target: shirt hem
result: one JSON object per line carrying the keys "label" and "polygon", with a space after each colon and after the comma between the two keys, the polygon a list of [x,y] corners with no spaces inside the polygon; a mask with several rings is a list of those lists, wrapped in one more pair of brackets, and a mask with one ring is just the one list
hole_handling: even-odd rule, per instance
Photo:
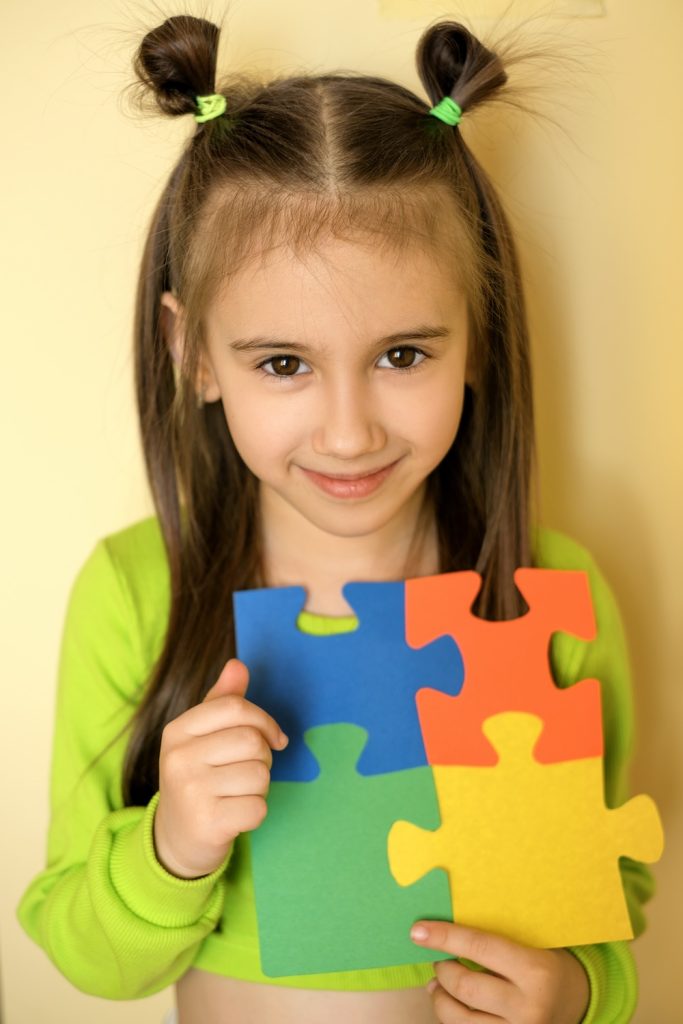
{"label": "shirt hem", "polygon": [[271,977],[260,971],[258,951],[252,948],[217,943],[212,935],[201,947],[192,967],[239,980],[293,988],[347,991],[373,991],[423,987],[435,975],[433,963],[423,963],[318,974]]}

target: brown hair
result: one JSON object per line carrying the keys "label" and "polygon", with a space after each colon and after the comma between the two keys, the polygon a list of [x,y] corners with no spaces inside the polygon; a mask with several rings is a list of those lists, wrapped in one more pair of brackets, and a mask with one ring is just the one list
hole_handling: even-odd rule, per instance
{"label": "brown hair", "polygon": [[[258,585],[260,561],[257,482],[234,448],[220,401],[197,407],[195,387],[199,355],[205,342],[204,314],[217,290],[245,261],[284,240],[295,249],[311,249],[320,234],[372,233],[377,245],[436,244],[466,291],[477,383],[468,391],[455,444],[428,480],[439,529],[441,572],[473,567],[484,577],[476,611],[492,619],[510,618],[526,608],[511,578],[515,567],[530,564],[530,485],[533,457],[533,413],[527,320],[518,260],[508,220],[493,185],[456,129],[428,113],[444,97],[451,97],[468,117],[478,105],[501,99],[518,105],[504,68],[515,59],[513,44],[490,49],[462,24],[444,20],[429,27],[418,42],[417,68],[429,102],[392,80],[351,73],[274,78],[265,83],[236,74],[215,82],[219,27],[202,17],[172,16],[145,36],[134,59],[136,100],[172,116],[196,113],[196,96],[220,92],[228,99],[225,114],[196,126],[168,180],[152,216],[140,268],[135,317],[135,379],[144,456],[169,563],[171,605],[165,644],[147,682],[145,695],[128,725],[132,728],[124,769],[123,792],[127,804],[145,804],[158,786],[158,758],[163,725],[200,701],[234,651],[232,592]],[[181,302],[186,341],[181,371],[175,371],[160,317],[160,297],[168,289]]]}

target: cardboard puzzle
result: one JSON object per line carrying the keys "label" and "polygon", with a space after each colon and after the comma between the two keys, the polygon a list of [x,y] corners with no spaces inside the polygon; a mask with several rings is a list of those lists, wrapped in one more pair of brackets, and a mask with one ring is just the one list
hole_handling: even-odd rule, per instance
{"label": "cardboard puzzle", "polygon": [[494,931],[524,944],[540,947],[568,946],[633,937],[617,860],[622,854],[648,863],[660,858],[664,838],[655,805],[650,798],[641,794],[615,810],[604,805],[602,757],[541,764],[531,754],[544,725],[538,716],[512,711],[491,716],[483,723],[483,731],[501,757],[495,766],[435,766],[433,770],[442,822],[441,828],[429,832],[403,821],[393,824],[388,839],[390,869],[400,884],[409,885],[434,867],[444,868],[449,876],[454,921]]}
{"label": "cardboard puzzle", "polygon": [[409,941],[409,926],[420,917],[460,921],[535,946],[574,945],[633,937],[619,870],[620,855],[653,863],[662,854],[663,836],[656,806],[642,795],[613,810],[604,806],[601,682],[589,678],[560,689],[553,678],[549,656],[551,635],[562,631],[589,642],[596,634],[588,578],[584,572],[519,568],[513,577],[529,608],[525,615],[503,622],[484,621],[471,613],[482,580],[475,572],[456,572],[392,583],[348,583],[343,593],[359,619],[356,630],[324,636],[303,633],[296,623],[306,599],[301,586],[234,593],[237,654],[251,670],[247,697],[271,713],[291,738],[287,749],[274,752],[266,820],[249,835],[263,972],[271,976],[299,975],[433,961],[444,957]]}
{"label": "cardboard puzzle", "polygon": [[398,887],[390,871],[387,856],[387,835],[395,819],[405,813],[428,829],[439,824],[439,811],[429,766],[369,776],[358,775],[355,767],[368,739],[368,731],[353,724],[324,725],[306,731],[304,739],[320,766],[320,775],[312,782],[272,782],[268,797],[268,827],[258,828],[250,836],[263,973],[275,976],[300,973],[304,964],[306,973],[359,969],[369,966],[389,966],[418,960],[433,962],[434,951],[416,949],[408,936],[417,903],[431,918],[451,919],[451,901],[446,873],[432,871],[412,889]]}
{"label": "cardboard puzzle", "polygon": [[370,738],[357,767],[358,773],[370,775],[428,765],[415,704],[415,692],[425,685],[453,695],[458,694],[463,678],[462,658],[453,639],[445,637],[416,652],[405,641],[405,588],[402,582],[348,583],[342,591],[360,621],[357,630],[328,636],[309,635],[296,627],[306,596],[304,587],[266,588],[238,592],[234,595],[237,653],[250,669],[249,699],[271,713],[290,739],[288,747],[274,757],[271,778],[275,781],[312,781],[320,768],[303,741],[304,731],[316,725],[349,722],[366,728]]}
{"label": "cardboard puzzle", "polygon": [[603,755],[600,682],[595,679],[581,680],[567,689],[558,688],[552,675],[549,660],[550,635],[561,630],[590,641],[595,635],[595,624],[588,580],[584,572],[543,569],[517,569],[513,577],[530,610],[516,619],[493,623],[477,617],[470,611],[482,583],[479,573],[467,571],[406,580],[406,636],[410,646],[421,647],[444,635],[452,636],[459,646],[465,665],[465,681],[457,701],[426,688],[417,695],[417,706],[429,764],[496,764],[496,755],[481,729],[486,718],[504,709],[539,714],[546,725],[533,756],[545,763]]}

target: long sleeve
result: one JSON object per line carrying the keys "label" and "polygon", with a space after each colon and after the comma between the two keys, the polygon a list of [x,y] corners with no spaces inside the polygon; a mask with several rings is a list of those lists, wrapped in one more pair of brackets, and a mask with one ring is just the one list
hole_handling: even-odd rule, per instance
{"label": "long sleeve", "polygon": [[[596,677],[601,683],[604,738],[604,768],[605,802],[608,807],[618,807],[629,799],[629,767],[634,741],[634,721],[631,677],[628,650],[619,610],[612,591],[590,555],[579,545],[560,535],[550,534],[553,539],[553,559],[542,541],[539,553],[541,565],[552,561],[564,568],[574,567],[588,572],[597,625],[597,636],[592,642],[582,643],[564,634],[556,634],[552,639],[551,654],[558,685],[565,686],[584,678]],[[638,996],[637,975],[629,941],[572,947],[571,952],[580,960],[589,977],[591,992],[590,1004],[581,1024],[625,1024],[632,1019]],[[624,889],[635,937],[645,929],[643,906],[654,893],[654,880],[649,868],[625,856],[619,860]]]}
{"label": "long sleeve", "polygon": [[20,923],[66,978],[84,992],[112,999],[130,999],[149,995],[171,984],[189,968],[203,939],[215,928],[221,916],[224,897],[224,871],[231,856],[211,875],[187,881],[169,874],[155,857],[152,828],[158,792],[146,807],[124,807],[121,792],[121,772],[128,732],[113,741],[140,699],[150,666],[148,649],[141,638],[138,612],[105,539],[98,542],[78,573],[69,596],[60,650],[50,789],[50,817],[46,867],[31,881],[16,910]]}

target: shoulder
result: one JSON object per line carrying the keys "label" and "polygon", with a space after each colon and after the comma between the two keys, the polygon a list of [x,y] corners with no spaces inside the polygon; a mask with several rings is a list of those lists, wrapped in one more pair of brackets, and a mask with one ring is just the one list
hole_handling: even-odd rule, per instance
{"label": "shoulder", "polygon": [[136,636],[141,656],[146,663],[155,657],[165,633],[170,605],[170,579],[166,549],[158,517],[151,515],[97,540],[78,572],[72,588],[70,604],[72,615],[85,616],[93,626],[97,623],[128,632],[130,641]]}
{"label": "shoulder", "polygon": [[620,628],[620,618],[616,600],[612,588],[594,555],[581,543],[563,532],[543,526],[537,526],[532,533],[532,554],[533,564],[540,568],[546,568],[583,571],[587,574],[598,627],[608,631],[614,628]]}
{"label": "shoulder", "polygon": [[533,563],[536,567],[585,571],[588,577],[599,632],[621,631],[621,619],[616,599],[613,590],[597,560],[585,546],[575,539],[562,532],[543,526],[537,526],[532,533],[532,555]]}
{"label": "shoulder", "polygon": [[605,795],[608,806],[616,806],[627,797],[627,766],[633,749],[635,724],[629,648],[618,603],[611,586],[591,552],[582,544],[561,532],[544,528],[537,528],[532,540],[533,565],[546,568],[583,570],[588,576],[595,619],[596,631],[593,641],[584,642],[566,633],[554,633],[551,642],[551,657],[558,685],[565,686],[582,679],[595,678],[601,682],[603,728],[604,732]]}
{"label": "shoulder", "polygon": [[167,556],[160,524],[157,516],[153,515],[137,521],[117,531],[102,537],[98,543],[102,545],[119,569],[131,575],[147,576],[151,574],[157,576],[167,572]]}
{"label": "shoulder", "polygon": [[79,572],[76,583],[85,578],[92,589],[100,583],[110,588],[113,579],[117,577],[120,586],[136,601],[168,588],[169,582],[168,559],[159,521],[156,516],[150,516],[100,538],[94,545]]}
{"label": "shoulder", "polygon": [[581,543],[561,532],[539,526],[533,535],[532,544],[533,563],[538,567],[584,571],[588,578],[595,619],[596,632],[593,640],[586,643],[567,634],[560,633],[553,636],[552,648],[561,685],[566,685],[580,678],[592,676],[602,680],[605,704],[606,726],[613,714],[622,716],[621,729],[625,728],[624,722],[631,714],[629,693],[631,685],[628,647],[619,606],[611,586],[593,554]]}
{"label": "shoulder", "polygon": [[537,526],[532,532],[532,552],[534,565],[545,568],[597,570],[597,566],[594,558],[588,549],[575,539],[560,531],[544,526]]}

